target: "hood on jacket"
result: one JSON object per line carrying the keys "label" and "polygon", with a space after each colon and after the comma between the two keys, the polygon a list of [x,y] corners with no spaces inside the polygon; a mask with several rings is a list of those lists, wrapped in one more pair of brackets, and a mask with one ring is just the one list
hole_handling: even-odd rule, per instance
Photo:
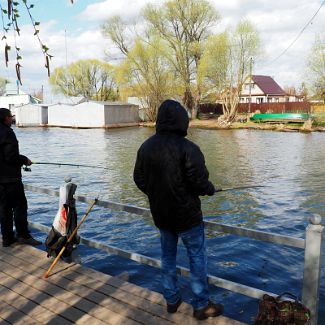
{"label": "hood on jacket", "polygon": [[186,110],[179,102],[172,100],[166,100],[159,106],[158,113],[156,123],[156,133],[167,132],[173,132],[181,135],[186,137],[189,123],[188,115]]}

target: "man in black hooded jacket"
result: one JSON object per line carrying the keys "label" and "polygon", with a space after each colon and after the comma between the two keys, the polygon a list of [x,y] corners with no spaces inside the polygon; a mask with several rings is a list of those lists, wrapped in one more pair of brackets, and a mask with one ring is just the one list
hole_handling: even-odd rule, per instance
{"label": "man in black hooded jacket", "polygon": [[[33,238],[28,230],[27,213],[27,201],[25,196],[23,184],[21,178],[21,166],[33,164],[27,157],[19,154],[19,148],[17,139],[11,127],[13,117],[8,109],[4,108],[0,108],[0,212],[1,230],[3,242],[2,243],[4,248],[9,246],[17,241],[22,244],[39,245],[42,243]],[[14,221],[17,234],[17,239],[13,231],[13,221]]]}
{"label": "man in black hooded jacket", "polygon": [[215,187],[209,180],[209,174],[205,164],[204,156],[197,145],[185,138],[189,124],[189,120],[186,110],[178,102],[171,100],[166,100],[161,105],[158,111],[156,126],[156,133],[142,144],[138,151],[134,171],[134,180],[139,189],[148,196],[151,211],[155,225],[160,229],[162,254],[161,259],[162,281],[168,312],[172,313],[176,312],[182,301],[179,289],[177,285],[176,264],[177,242],[180,237],[186,248],[190,263],[191,279],[191,286],[194,297],[192,304],[194,311],[193,316],[198,319],[203,319],[221,315],[223,311],[223,305],[213,303],[209,299],[207,276],[207,261],[205,249],[205,238],[201,207],[200,195],[214,195]]}

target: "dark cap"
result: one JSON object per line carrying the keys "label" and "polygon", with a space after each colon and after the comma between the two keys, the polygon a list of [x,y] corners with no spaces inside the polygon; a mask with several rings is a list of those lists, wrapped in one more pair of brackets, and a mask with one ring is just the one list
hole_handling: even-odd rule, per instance
{"label": "dark cap", "polygon": [[0,108],[0,122],[4,122],[5,118],[7,117],[11,117],[14,115],[12,115],[10,110],[5,108]]}

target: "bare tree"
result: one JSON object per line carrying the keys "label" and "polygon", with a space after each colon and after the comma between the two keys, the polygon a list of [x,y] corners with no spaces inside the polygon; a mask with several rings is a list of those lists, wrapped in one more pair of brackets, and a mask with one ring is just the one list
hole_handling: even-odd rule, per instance
{"label": "bare tree", "polygon": [[192,118],[196,118],[198,105],[201,95],[201,91],[199,85],[196,80],[198,66],[201,56],[203,43],[210,34],[210,29],[219,19],[219,15],[211,4],[205,0],[171,0],[158,8],[148,4],[144,11],[144,16],[151,26],[152,29],[159,34],[161,38],[165,41],[170,50],[170,55],[167,57],[173,70],[175,71],[183,87],[183,101],[185,105],[191,112]]}
{"label": "bare tree", "polygon": [[172,75],[166,56],[168,56],[168,48],[165,47],[161,40],[156,34],[149,30],[145,30],[142,37],[136,35],[136,27],[132,25],[133,31],[124,23],[120,17],[112,17],[103,25],[102,30],[103,34],[111,39],[111,40],[125,57],[123,61],[117,68],[118,81],[122,88],[122,95],[129,95],[138,97],[144,109],[147,120],[152,121],[156,120],[157,109],[162,101],[171,95],[171,89],[176,90],[173,87],[175,78]]}
{"label": "bare tree", "polygon": [[316,35],[314,43],[307,60],[307,69],[309,78],[309,84],[311,91],[315,97],[321,99],[325,102],[325,39],[324,35],[318,34],[320,35]]}

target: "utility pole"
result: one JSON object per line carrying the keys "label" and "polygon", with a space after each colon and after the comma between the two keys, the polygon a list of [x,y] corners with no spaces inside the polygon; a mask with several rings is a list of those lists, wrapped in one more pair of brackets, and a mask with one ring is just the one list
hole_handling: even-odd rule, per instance
{"label": "utility pole", "polygon": [[253,60],[251,56],[250,60],[250,64],[249,71],[250,69],[249,76],[249,99],[248,114],[250,114],[251,110],[251,95],[252,79],[252,64]]}
{"label": "utility pole", "polygon": [[68,71],[68,59],[67,42],[67,33],[65,28],[65,71],[66,77],[65,75],[66,83],[66,87],[65,92],[66,90],[66,97],[68,94],[68,81],[67,77]]}

